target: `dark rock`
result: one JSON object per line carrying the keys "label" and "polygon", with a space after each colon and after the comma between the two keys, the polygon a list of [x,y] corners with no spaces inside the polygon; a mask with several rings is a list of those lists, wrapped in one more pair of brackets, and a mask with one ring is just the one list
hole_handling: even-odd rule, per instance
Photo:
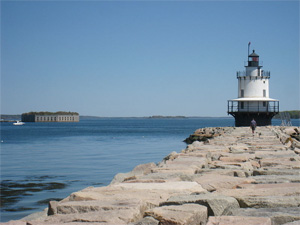
{"label": "dark rock", "polygon": [[53,215],[57,214],[57,210],[58,202],[56,201],[50,201],[48,207],[48,215],[51,216],[49,215]]}

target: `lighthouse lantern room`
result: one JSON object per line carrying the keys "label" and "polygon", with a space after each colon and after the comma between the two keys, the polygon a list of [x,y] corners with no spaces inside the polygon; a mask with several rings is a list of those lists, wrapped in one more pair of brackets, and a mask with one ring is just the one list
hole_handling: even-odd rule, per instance
{"label": "lighthouse lantern room", "polygon": [[261,69],[262,67],[259,60],[259,55],[254,51],[249,55],[250,41],[248,47],[248,61],[246,67],[245,65],[246,71],[237,71],[238,87],[238,98],[236,99],[228,100],[228,114],[232,115],[235,119],[235,126],[239,127],[242,126],[249,126],[252,119],[256,120],[258,126],[262,126],[271,125],[271,120],[273,116],[279,113],[279,101],[275,99],[269,98],[269,87],[270,71],[265,71]]}

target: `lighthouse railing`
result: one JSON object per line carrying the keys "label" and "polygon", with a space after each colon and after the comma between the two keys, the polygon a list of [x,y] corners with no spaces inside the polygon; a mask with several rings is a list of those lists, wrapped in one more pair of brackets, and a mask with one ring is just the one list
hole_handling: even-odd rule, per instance
{"label": "lighthouse railing", "polygon": [[252,112],[250,113],[259,112],[266,112],[279,113],[279,103],[278,101],[266,102],[265,103],[261,102],[260,101],[253,105],[253,102],[245,101],[233,101],[229,100],[228,103],[228,113],[240,112],[244,113]]}
{"label": "lighthouse railing", "polygon": [[[261,70],[259,75],[258,73],[257,76],[253,76],[256,77],[257,80],[258,77],[263,78],[268,78],[266,79],[270,78],[270,71]],[[237,78],[242,78],[243,76],[246,80],[246,71],[237,71],[236,76],[237,74]],[[251,79],[251,78],[249,75],[250,79]]]}
{"label": "lighthouse railing", "polygon": [[270,71],[266,71],[262,70],[261,73],[262,78],[263,77],[270,78]]}
{"label": "lighthouse railing", "polygon": [[246,76],[246,71],[237,71],[237,78]]}

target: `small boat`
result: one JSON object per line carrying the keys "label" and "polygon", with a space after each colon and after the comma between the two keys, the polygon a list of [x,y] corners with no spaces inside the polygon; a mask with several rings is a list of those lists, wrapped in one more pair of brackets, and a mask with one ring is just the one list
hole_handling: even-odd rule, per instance
{"label": "small boat", "polygon": [[16,121],[16,122],[12,124],[14,125],[24,125],[25,123],[24,122]]}

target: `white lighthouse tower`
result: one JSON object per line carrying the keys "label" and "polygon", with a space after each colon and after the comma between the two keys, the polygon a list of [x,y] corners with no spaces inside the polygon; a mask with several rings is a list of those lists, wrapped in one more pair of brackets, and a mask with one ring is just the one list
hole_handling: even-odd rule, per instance
{"label": "white lighthouse tower", "polygon": [[271,125],[271,120],[273,116],[279,113],[279,101],[275,99],[269,98],[269,87],[270,71],[265,71],[261,69],[262,67],[259,60],[259,55],[255,53],[255,50],[249,55],[250,41],[248,47],[248,61],[246,67],[245,65],[246,71],[237,71],[238,87],[238,98],[236,99],[228,100],[228,114],[231,114],[235,119],[235,126],[249,126],[252,119],[254,118],[256,121],[258,126],[262,126]]}

